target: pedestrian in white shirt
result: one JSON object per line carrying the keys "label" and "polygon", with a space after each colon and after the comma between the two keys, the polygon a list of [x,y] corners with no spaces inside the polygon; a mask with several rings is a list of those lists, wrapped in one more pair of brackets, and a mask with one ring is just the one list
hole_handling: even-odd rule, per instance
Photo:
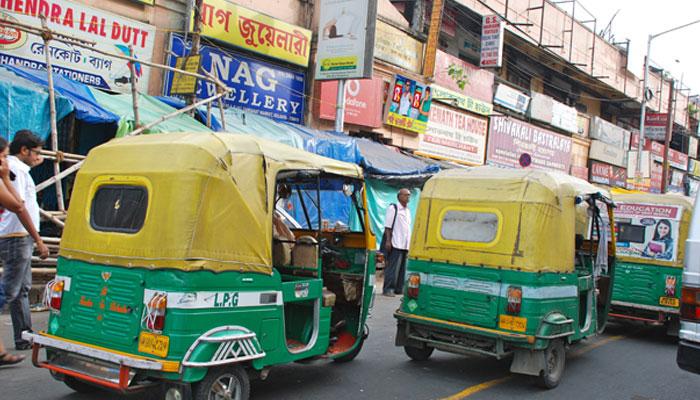
{"label": "pedestrian in white shirt", "polygon": [[391,204],[387,209],[384,223],[385,227],[383,240],[384,246],[382,250],[386,256],[386,263],[384,274],[383,295],[392,297],[403,292],[404,277],[411,232],[411,216],[410,211],[407,207],[410,199],[410,191],[404,187],[397,193],[398,204]]}
{"label": "pedestrian in white shirt", "polygon": [[31,286],[32,273],[31,268],[31,259],[33,251],[33,241],[37,239],[37,246],[40,257],[45,259],[48,254],[48,249],[38,235],[40,219],[35,184],[29,172],[31,168],[41,164],[43,159],[40,153],[43,145],[42,141],[29,130],[21,130],[16,133],[10,145],[10,154],[7,158],[9,168],[14,177],[11,183],[27,211],[35,228],[31,235],[25,228],[16,214],[10,213],[4,214],[0,220],[0,258],[4,266],[2,283],[4,287],[7,302],[10,306],[10,312],[13,325],[13,330],[16,350],[30,349],[30,343],[21,338],[22,331],[31,330],[31,318],[28,297]]}

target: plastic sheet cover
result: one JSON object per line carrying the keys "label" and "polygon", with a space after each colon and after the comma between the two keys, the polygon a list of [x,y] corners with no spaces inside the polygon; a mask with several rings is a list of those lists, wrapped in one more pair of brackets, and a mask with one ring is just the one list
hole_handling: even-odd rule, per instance
{"label": "plastic sheet cover", "polygon": [[[179,98],[171,96],[156,96],[156,99],[176,109],[183,109],[186,105],[185,101]],[[218,117],[220,115],[218,109],[212,107],[211,118],[211,129],[218,132],[222,131],[222,127]],[[206,125],[207,117],[207,106],[201,106],[195,110],[197,118],[202,124]]]}
{"label": "plastic sheet cover", "polygon": [[[38,134],[41,139],[46,141],[50,133],[50,110],[48,90],[28,80],[19,77],[5,69],[0,69],[0,104],[3,104],[3,111],[0,115],[0,135],[11,141],[16,131],[23,129],[28,129]],[[61,119],[73,111],[73,106],[67,98],[59,95],[55,97],[56,103],[57,120]]]}
{"label": "plastic sheet cover", "polygon": [[[54,87],[56,92],[61,96],[66,98],[71,102],[76,113],[75,118],[86,123],[92,124],[115,123],[119,121],[119,116],[100,106],[90,90],[86,85],[69,79],[59,74],[53,74]],[[4,65],[3,67],[18,76],[33,82],[47,89],[48,87],[46,71],[23,68],[10,65]]]}

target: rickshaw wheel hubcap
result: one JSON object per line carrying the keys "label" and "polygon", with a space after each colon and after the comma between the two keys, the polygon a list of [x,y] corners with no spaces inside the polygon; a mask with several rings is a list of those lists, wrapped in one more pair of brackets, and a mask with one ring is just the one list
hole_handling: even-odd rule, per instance
{"label": "rickshaw wheel hubcap", "polygon": [[241,400],[241,384],[238,378],[230,374],[224,374],[217,379],[212,385],[208,397],[209,400]]}

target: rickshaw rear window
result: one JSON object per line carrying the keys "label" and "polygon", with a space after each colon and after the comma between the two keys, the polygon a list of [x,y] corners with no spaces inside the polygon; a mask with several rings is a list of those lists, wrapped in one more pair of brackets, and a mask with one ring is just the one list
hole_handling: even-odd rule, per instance
{"label": "rickshaw rear window", "polygon": [[499,221],[498,215],[494,213],[457,210],[448,210],[442,218],[440,231],[443,239],[457,241],[479,243],[490,243],[494,241],[498,233]]}
{"label": "rickshaw rear window", "polygon": [[143,227],[148,203],[148,192],[144,187],[123,185],[110,185],[100,187],[96,192],[93,198],[90,215],[90,221],[92,228],[99,231],[129,233],[136,233]]}

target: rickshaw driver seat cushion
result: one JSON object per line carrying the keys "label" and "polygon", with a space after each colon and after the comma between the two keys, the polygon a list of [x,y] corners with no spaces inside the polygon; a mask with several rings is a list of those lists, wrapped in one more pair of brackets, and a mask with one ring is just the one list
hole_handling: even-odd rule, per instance
{"label": "rickshaw driver seat cushion", "polygon": [[272,249],[273,265],[277,267],[281,267],[288,266],[291,262],[292,250],[294,246],[295,238],[293,233],[285,224],[276,211],[273,214],[273,245]]}
{"label": "rickshaw driver seat cushion", "polygon": [[314,269],[317,268],[318,258],[318,242],[313,236],[303,236],[298,238],[292,252],[292,266],[294,267]]}

